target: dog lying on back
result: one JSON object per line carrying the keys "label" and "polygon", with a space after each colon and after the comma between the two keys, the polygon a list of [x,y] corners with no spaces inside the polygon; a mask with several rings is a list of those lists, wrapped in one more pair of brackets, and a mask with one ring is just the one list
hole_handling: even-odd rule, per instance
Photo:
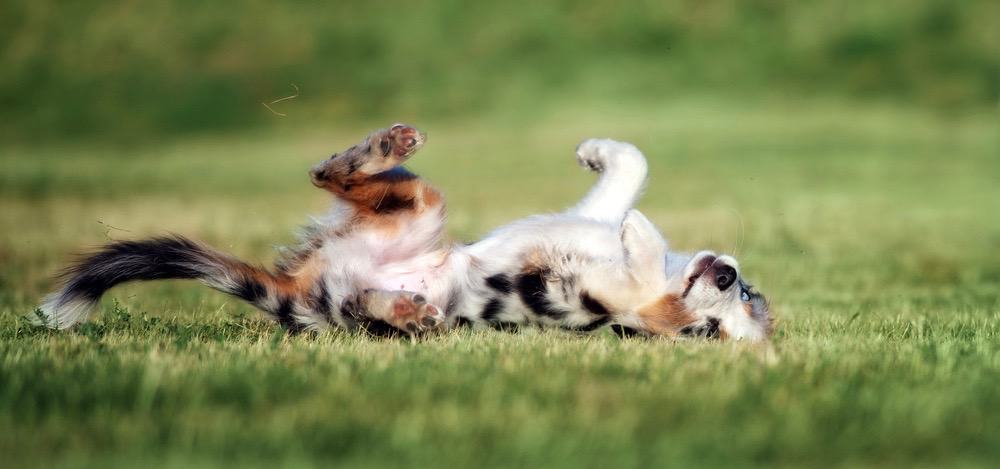
{"label": "dog lying on back", "polygon": [[533,216],[504,226],[472,245],[442,246],[445,212],[444,199],[436,189],[401,166],[425,143],[425,135],[413,127],[400,124],[371,133],[364,141],[316,165],[310,173],[313,184],[334,194],[339,203],[305,230],[302,243],[269,271],[179,236],[113,242],[66,269],[63,288],[44,299],[37,322],[62,330],[86,319],[105,291],[118,284],[134,280],[193,279],[252,304],[291,331],[316,331],[334,327],[367,331],[377,335],[418,334],[466,325],[510,329],[529,324],[587,332],[611,325],[617,332],[674,337],[685,336],[763,341],[773,330],[766,300],[743,280],[735,258],[706,251],[692,255],[670,252],[663,237],[647,218],[633,208],[647,177],[646,158],[632,145],[611,140],[586,140],[576,150],[581,165],[600,174],[596,184],[578,205],[560,214]]}

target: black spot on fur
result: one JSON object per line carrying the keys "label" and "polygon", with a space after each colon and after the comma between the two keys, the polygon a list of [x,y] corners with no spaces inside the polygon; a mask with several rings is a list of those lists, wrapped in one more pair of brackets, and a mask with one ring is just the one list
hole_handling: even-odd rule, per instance
{"label": "black spot on fur", "polygon": [[454,314],[462,300],[460,293],[458,293],[459,288],[457,287],[452,288],[453,293],[448,300],[447,304],[445,308],[445,317],[450,317]]}
{"label": "black spot on fur", "polygon": [[356,172],[360,165],[359,161],[356,159],[351,159],[348,164],[348,169],[346,175],[349,176]]}
{"label": "black spot on fur", "polygon": [[486,303],[482,311],[480,316],[483,320],[490,321],[494,319],[501,311],[503,307],[503,304],[501,300],[497,298],[493,298]]}
{"label": "black spot on fur", "polygon": [[708,318],[708,322],[706,330],[704,334],[706,338],[713,338],[711,339],[719,338],[720,334],[720,328],[719,330],[720,323],[720,319],[713,317]]}
{"label": "black spot on fur", "polygon": [[343,320],[352,328],[358,327],[363,319],[367,318],[367,313],[359,296],[355,295],[344,300],[339,309]]}
{"label": "black spot on fur", "polygon": [[580,295],[580,300],[583,307],[592,314],[600,316],[610,316],[611,312],[604,304],[594,298],[587,292],[583,291]]}
{"label": "black spot on fur", "polygon": [[325,278],[321,277],[316,283],[315,294],[313,301],[316,311],[328,319],[331,317],[331,309],[329,293],[326,286]]}
{"label": "black spot on fur", "polygon": [[616,324],[612,324],[611,327],[612,331],[621,338],[630,338],[635,337],[641,335],[636,329]]}
{"label": "black spot on fur", "polygon": [[572,328],[573,331],[584,332],[591,332],[607,324],[610,320],[610,316],[602,316],[591,322],[585,325]]}
{"label": "black spot on fur", "polygon": [[267,295],[266,287],[255,279],[247,277],[238,279],[236,288],[232,293],[236,296],[250,303],[255,303],[259,300]]}
{"label": "black spot on fur", "polygon": [[471,328],[473,324],[472,321],[464,317],[458,317],[456,321],[455,326],[456,328],[463,327],[469,327]]}
{"label": "black spot on fur", "polygon": [[296,332],[301,330],[301,326],[296,321],[293,314],[294,312],[294,304],[292,299],[288,297],[282,297],[277,301],[279,302],[278,307],[275,313],[278,323],[290,331]]}
{"label": "black spot on fur", "polygon": [[547,287],[543,275],[541,271],[534,271],[525,273],[517,276],[515,284],[519,295],[523,303],[536,314],[556,319],[561,319],[569,313],[562,309],[555,307],[547,297]]}
{"label": "black spot on fur", "polygon": [[388,192],[377,204],[373,209],[376,213],[383,214],[406,210],[412,210],[415,206],[415,202],[413,198],[402,197]]}
{"label": "black spot on fur", "polygon": [[486,278],[485,281],[490,288],[500,293],[509,294],[513,291],[513,284],[510,279],[506,274],[501,273]]}
{"label": "black spot on fur", "polygon": [[720,334],[720,328],[719,330],[720,320],[714,317],[709,317],[705,324],[697,325],[692,325],[686,326],[679,331],[679,335],[686,336],[699,337],[711,339],[719,338]]}
{"label": "black spot on fur", "polygon": [[392,338],[402,336],[403,332],[384,321],[376,319],[365,319],[360,324],[360,328],[372,336],[384,338]]}
{"label": "black spot on fur", "polygon": [[[310,176],[313,180],[318,181],[328,181],[329,177],[325,169],[313,168],[315,169],[310,170]],[[335,157],[335,154],[331,159]]]}
{"label": "black spot on fur", "polygon": [[371,318],[363,303],[363,299],[361,295],[354,295],[344,300],[340,307],[341,316],[351,329],[359,329],[370,335],[377,337],[389,338],[403,335],[403,331],[382,320]]}
{"label": "black spot on fur", "polygon": [[512,333],[516,333],[520,330],[520,325],[516,323],[510,322],[501,321],[499,322],[493,322],[489,325],[494,329],[500,331]]}
{"label": "black spot on fur", "polygon": [[388,138],[387,138],[380,140],[380,149],[383,155],[384,156],[388,156],[389,153],[391,149],[391,143]]}

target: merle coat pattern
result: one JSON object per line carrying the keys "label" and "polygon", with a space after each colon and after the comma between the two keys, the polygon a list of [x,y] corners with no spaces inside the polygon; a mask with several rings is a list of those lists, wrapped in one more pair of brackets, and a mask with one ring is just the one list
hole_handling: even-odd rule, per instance
{"label": "merle coat pattern", "polygon": [[425,135],[413,127],[399,124],[371,133],[364,141],[319,163],[309,172],[313,184],[332,193],[337,201],[329,212],[304,230],[302,244],[270,269],[252,265],[180,236],[110,243],[66,269],[62,288],[44,299],[37,320],[53,328],[68,328],[85,319],[106,290],[132,280],[193,279],[252,304],[291,331],[314,331],[337,327],[383,335],[417,335],[466,325],[511,330],[531,325],[587,332],[607,326],[624,335],[694,336],[765,341],[772,331],[766,300],[742,279],[736,259],[706,251],[691,255],[669,251],[665,240],[647,218],[632,208],[646,182],[647,161],[634,145],[605,139],[589,139],[576,148],[579,164],[599,174],[598,181],[581,202],[561,214],[533,216],[502,227],[472,245],[444,245],[441,240],[445,216],[444,200],[437,190],[402,166],[425,142]]}

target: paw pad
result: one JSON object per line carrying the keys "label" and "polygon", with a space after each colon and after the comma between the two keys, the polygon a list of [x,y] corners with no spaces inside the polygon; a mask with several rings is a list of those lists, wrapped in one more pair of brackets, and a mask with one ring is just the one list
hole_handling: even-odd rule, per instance
{"label": "paw pad", "polygon": [[393,323],[412,334],[424,333],[436,329],[444,324],[444,316],[440,309],[433,305],[429,304],[424,296],[419,294],[407,293],[395,299],[392,306],[393,316]]}
{"label": "paw pad", "polygon": [[379,149],[384,157],[406,158],[413,154],[423,143],[426,137],[420,131],[413,127],[402,124],[395,124],[390,128],[380,132]]}

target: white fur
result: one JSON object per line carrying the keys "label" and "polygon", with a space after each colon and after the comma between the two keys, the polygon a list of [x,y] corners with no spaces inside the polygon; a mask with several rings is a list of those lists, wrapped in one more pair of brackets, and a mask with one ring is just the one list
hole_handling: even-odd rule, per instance
{"label": "white fur", "polygon": [[634,145],[609,139],[589,139],[579,145],[576,152],[578,161],[582,166],[602,173],[602,177],[580,203],[569,211],[568,214],[597,220],[615,225],[619,224],[625,214],[639,198],[647,177],[647,164],[643,155]]}
{"label": "white fur", "polygon": [[[311,310],[305,302],[296,302],[291,313],[297,324],[308,330],[322,330],[333,324],[350,328],[353,320],[342,316],[341,306],[359,292],[378,291],[369,298],[378,298],[375,319],[389,311],[393,296],[409,292],[420,293],[441,312],[450,309],[448,321],[451,326],[463,317],[480,326],[489,322],[482,317],[485,307],[500,300],[502,308],[492,311],[494,321],[589,329],[601,326],[610,315],[610,322],[638,329],[647,329],[640,311],[667,295],[680,295],[697,324],[718,320],[721,330],[735,339],[764,340],[767,336],[767,322],[747,314],[737,286],[722,292],[704,275],[688,287],[699,261],[712,253],[705,252],[692,255],[670,252],[666,241],[650,220],[633,208],[646,181],[647,167],[645,157],[631,144],[605,139],[592,139],[581,143],[576,152],[580,164],[601,174],[597,182],[580,203],[561,214],[533,216],[503,226],[472,245],[443,247],[440,243],[444,226],[444,210],[418,210],[415,215],[383,219],[396,225],[388,229],[351,226],[353,211],[349,206],[336,204],[328,214],[315,220],[309,232],[323,241],[317,253],[329,304],[341,314]],[[66,328],[86,318],[95,301],[74,298],[66,289],[61,293],[47,297],[40,309],[50,327]],[[207,257],[194,266],[204,270],[202,280],[211,287],[232,293],[240,287],[226,267]],[[530,296],[525,289],[499,294],[484,279],[503,274],[510,280],[529,277],[524,271],[537,266],[530,281],[543,284],[538,296]],[[272,313],[280,307],[274,295],[267,295],[255,304]],[[125,258],[94,269],[118,269],[136,261]],[[734,258],[721,255],[715,261],[740,269]],[[598,311],[583,300],[589,297],[600,301]],[[612,314],[600,314],[603,307]]]}
{"label": "white fur", "polygon": [[28,315],[31,322],[36,325],[57,329],[66,329],[78,323],[86,320],[96,304],[96,302],[83,298],[65,298],[59,293],[54,293],[45,297],[39,308],[42,318],[35,314]]}
{"label": "white fur", "polygon": [[[460,293],[464,302],[457,314],[474,320],[491,295],[476,282],[492,273],[517,271],[529,256],[542,256],[550,271],[545,281],[549,291],[557,291],[571,280],[577,291],[593,292],[616,311],[615,322],[628,327],[644,328],[638,310],[668,293],[680,293],[686,286],[685,280],[700,256],[669,252],[666,241],[652,223],[638,211],[631,209],[645,183],[647,167],[644,157],[633,145],[605,139],[591,139],[578,146],[577,155],[582,165],[600,172],[600,178],[588,195],[576,206],[561,214],[533,216],[500,227],[475,244],[431,251],[409,258],[409,250],[398,258],[391,256],[356,262],[357,257],[370,256],[366,252],[397,253],[402,239],[369,239],[365,249],[338,249],[329,262],[343,265],[350,251],[355,259],[346,264],[367,267],[356,274],[384,289],[417,291],[427,296],[431,302],[441,305]],[[738,287],[721,293],[709,284],[707,279],[702,279],[691,290],[685,302],[698,318],[717,317],[730,337],[762,341],[766,336],[763,326],[747,316],[740,303]],[[554,293],[548,297],[554,306],[569,311],[563,319],[555,320],[533,314],[519,302],[508,299],[499,319],[517,323],[536,323],[571,327],[580,326],[592,319],[579,305]],[[437,241],[440,231],[429,228],[407,231],[405,243],[412,246],[428,246]],[[738,270],[738,265],[734,259],[723,256],[724,260]]]}

